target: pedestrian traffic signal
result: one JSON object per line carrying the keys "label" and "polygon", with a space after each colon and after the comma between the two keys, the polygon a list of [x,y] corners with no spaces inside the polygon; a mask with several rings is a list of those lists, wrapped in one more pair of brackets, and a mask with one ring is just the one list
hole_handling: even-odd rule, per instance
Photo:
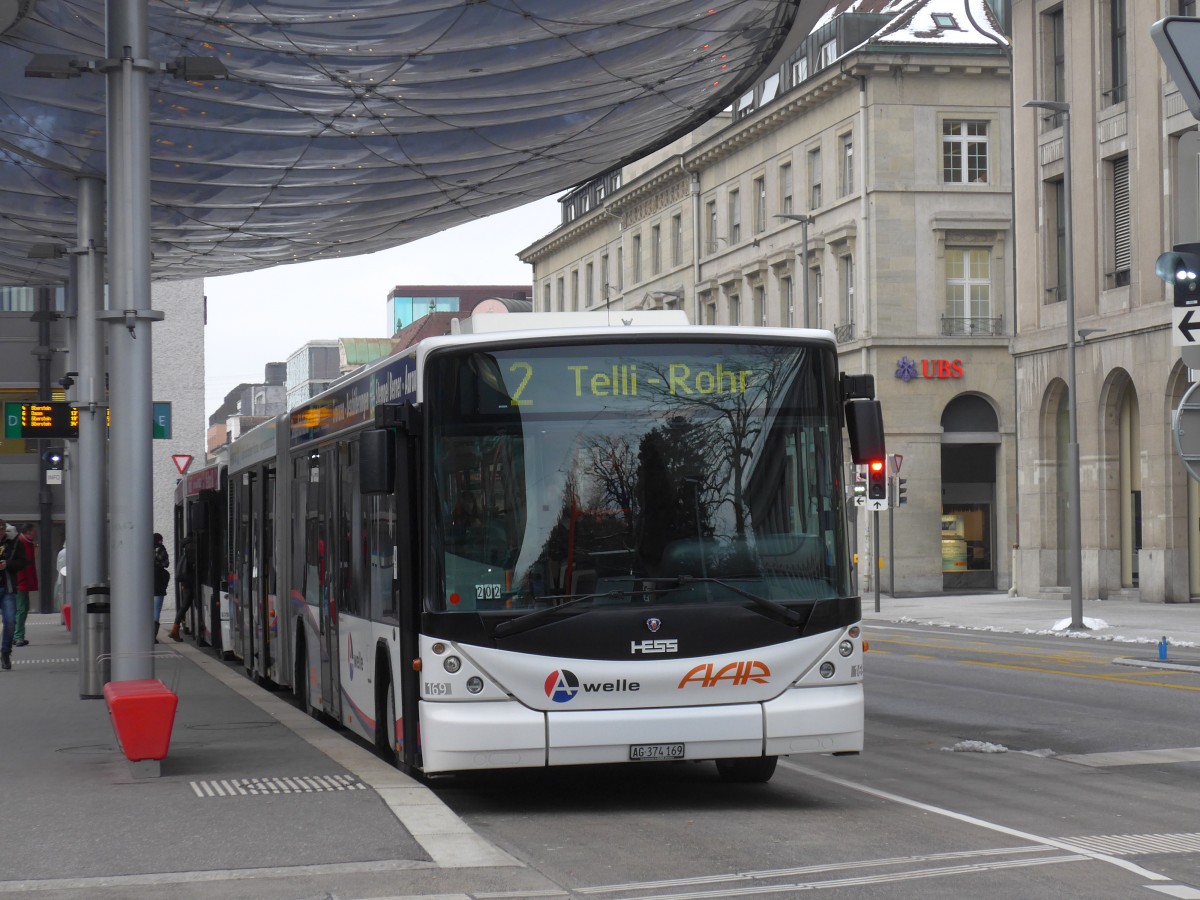
{"label": "pedestrian traffic signal", "polygon": [[867,482],[865,466],[857,465],[853,467],[853,502],[855,506],[865,506],[867,489]]}
{"label": "pedestrian traffic signal", "polygon": [[888,492],[887,487],[887,468],[885,459],[881,458],[868,461],[867,495],[868,505],[875,509],[881,508],[887,505]]}
{"label": "pedestrian traffic signal", "polygon": [[1175,307],[1200,306],[1200,244],[1193,243],[1175,245],[1171,251],[1160,254],[1156,261],[1155,270],[1156,276],[1172,286]]}

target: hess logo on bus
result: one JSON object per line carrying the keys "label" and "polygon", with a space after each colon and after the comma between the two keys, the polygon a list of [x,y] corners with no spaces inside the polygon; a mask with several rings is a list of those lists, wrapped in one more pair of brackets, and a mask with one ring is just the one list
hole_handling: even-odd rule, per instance
{"label": "hess logo on bus", "polygon": [[728,663],[718,668],[711,662],[698,665],[691,669],[679,683],[678,688],[683,689],[691,685],[697,685],[702,688],[713,688],[724,684],[732,686],[744,686],[752,682],[759,684],[769,684],[771,673],[769,667],[763,662],[751,660]]}
{"label": "hess logo on bus", "polygon": [[621,679],[605,682],[581,682],[575,674],[568,670],[556,670],[547,677],[544,685],[546,696],[557,703],[565,703],[575,698],[578,693],[604,693],[640,691],[640,683]]}

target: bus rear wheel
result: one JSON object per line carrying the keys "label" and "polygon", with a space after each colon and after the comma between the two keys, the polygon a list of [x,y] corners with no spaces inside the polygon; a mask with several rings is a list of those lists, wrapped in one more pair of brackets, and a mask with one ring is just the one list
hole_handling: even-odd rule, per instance
{"label": "bus rear wheel", "polygon": [[715,761],[718,773],[722,781],[729,783],[766,783],[774,774],[778,759],[775,755],[749,758],[719,759]]}
{"label": "bus rear wheel", "polygon": [[388,677],[386,691],[380,701],[381,708],[377,711],[376,749],[380,756],[391,765],[396,766],[398,762],[396,747],[396,729],[395,696],[393,682]]}

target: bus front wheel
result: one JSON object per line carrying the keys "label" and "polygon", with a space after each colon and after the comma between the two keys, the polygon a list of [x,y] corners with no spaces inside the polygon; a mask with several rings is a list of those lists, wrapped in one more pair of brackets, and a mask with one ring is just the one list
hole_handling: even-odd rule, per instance
{"label": "bus front wheel", "polygon": [[715,761],[719,776],[725,783],[764,783],[770,780],[775,771],[778,759],[775,755],[749,758],[719,759]]}

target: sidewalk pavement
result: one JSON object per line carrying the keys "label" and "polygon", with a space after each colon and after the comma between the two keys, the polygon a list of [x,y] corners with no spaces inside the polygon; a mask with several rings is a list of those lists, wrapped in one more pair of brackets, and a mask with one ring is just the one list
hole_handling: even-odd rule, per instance
{"label": "sidewalk pavement", "polygon": [[[1124,599],[1084,600],[1082,606],[1083,630],[1071,630],[1072,614],[1070,599],[1066,595],[1051,599],[1033,599],[1000,592],[977,594],[890,597],[882,594],[876,613],[874,595],[867,591],[862,598],[863,618],[869,638],[871,622],[904,622],[940,627],[1035,635],[1054,635],[1066,639],[1112,642],[1116,663],[1157,668],[1180,668],[1200,671],[1200,604],[1156,604]],[[1159,644],[1166,638],[1165,661]]]}
{"label": "sidewalk pavement", "polygon": [[534,895],[555,886],[475,833],[425,786],[383,762],[365,745],[300,712],[287,697],[256,686],[235,663],[224,662],[188,643],[155,646],[155,672],[180,696],[169,752],[158,777],[137,778],[116,743],[103,699],[80,700],[78,650],[56,614],[31,614],[26,625],[30,646],[13,649],[13,670],[0,672],[0,896],[33,896],[43,900],[174,898],[216,900],[346,896],[463,898],[467,891],[509,891],[511,896]]}

